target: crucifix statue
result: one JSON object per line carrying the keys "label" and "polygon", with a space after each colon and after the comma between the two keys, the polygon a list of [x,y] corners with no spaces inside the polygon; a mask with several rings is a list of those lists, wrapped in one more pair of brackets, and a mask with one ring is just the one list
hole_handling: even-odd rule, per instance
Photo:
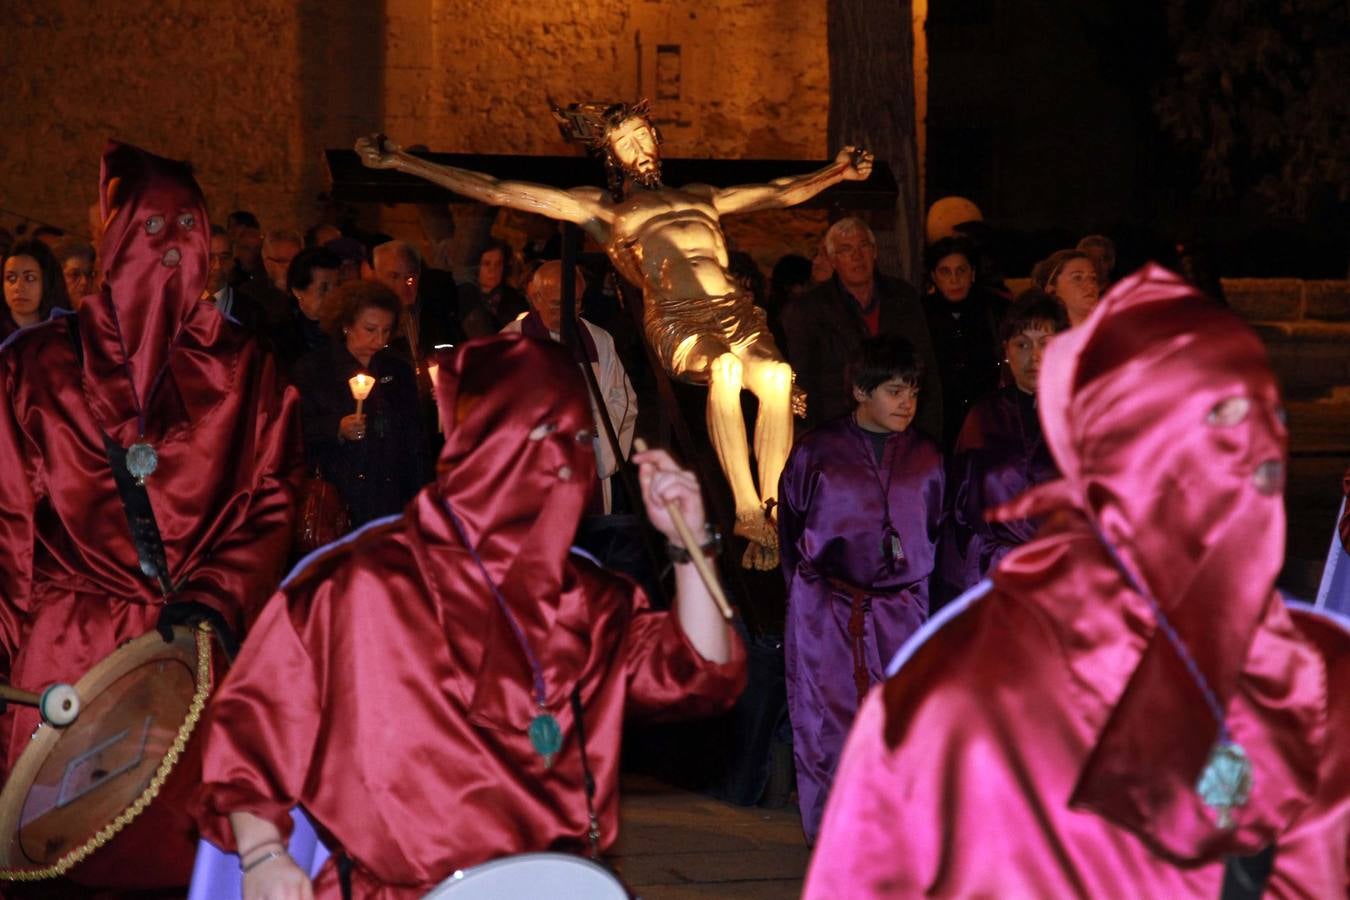
{"label": "crucifix statue", "polygon": [[[565,138],[584,144],[604,156],[610,177],[609,188],[579,187],[566,190],[525,182],[503,181],[483,173],[431,163],[405,153],[379,135],[359,139],[355,147],[365,166],[408,172],[487,205],[504,206],[576,224],[603,246],[618,272],[644,292],[646,338],[671,377],[708,386],[707,421],[714,448],[734,494],[737,533],[753,541],[748,559],[767,569],[776,565],[777,536],[772,516],[780,476],[791,447],[793,407],[804,414],[804,401],[793,396],[792,371],[773,341],[763,312],[728,273],[728,251],[719,220],[723,215],[787,207],[802,203],[841,180],[866,180],[873,167],[872,154],[846,146],[831,165],[807,175],[776,179],[768,183],[722,188],[697,183],[674,188],[661,182],[660,137],[644,100],[636,105],[587,103],[552,109]],[[759,489],[751,474],[748,441],[739,398],[743,387],[757,395],[759,411],[754,434]]]}

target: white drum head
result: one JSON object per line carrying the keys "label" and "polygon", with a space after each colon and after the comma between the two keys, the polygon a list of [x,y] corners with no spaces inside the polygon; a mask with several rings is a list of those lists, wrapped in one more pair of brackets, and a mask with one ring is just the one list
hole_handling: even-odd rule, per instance
{"label": "white drum head", "polygon": [[628,894],[619,881],[605,868],[587,859],[562,853],[532,853],[507,857],[457,872],[426,895],[424,900],[520,900],[525,897],[534,900],[628,900]]}

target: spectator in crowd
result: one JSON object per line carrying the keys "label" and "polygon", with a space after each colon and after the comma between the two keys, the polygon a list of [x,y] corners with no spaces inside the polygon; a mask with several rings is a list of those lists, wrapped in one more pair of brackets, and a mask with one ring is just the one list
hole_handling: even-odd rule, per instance
{"label": "spectator in crowd", "polygon": [[909,341],[890,335],[863,340],[848,373],[855,410],[808,432],[794,448],[781,479],[778,514],[782,567],[788,588],[785,646],[788,695],[802,824],[808,842],[814,842],[849,725],[868,688],[882,679],[885,664],[927,617],[929,576],[932,572],[942,510],[944,473],[941,454],[935,443],[911,427],[921,400],[922,365]]}
{"label": "spectator in crowd", "polygon": [[372,248],[367,276],[391,289],[400,300],[402,311],[393,348],[402,354],[420,372],[437,346],[459,343],[459,336],[444,306],[432,303],[421,294],[421,259],[416,249],[408,242],[393,240]]}
{"label": "spectator in crowd", "polygon": [[252,279],[245,289],[257,302],[263,312],[265,328],[269,331],[286,326],[293,302],[286,288],[287,274],[292,261],[303,248],[303,242],[299,233],[284,229],[275,229],[267,232],[262,245],[262,257],[265,279]]}
{"label": "spectator in crowd", "polygon": [[[209,264],[203,298],[210,300],[224,316],[242,324],[245,318],[250,318],[244,308],[248,306],[247,300],[236,302],[238,296],[232,281],[236,263],[226,229],[218,225],[211,225],[209,251]],[[252,332],[257,323],[250,320],[245,326]]]}
{"label": "spectator in crowd", "polygon": [[500,240],[490,240],[479,256],[477,284],[461,285],[459,293],[459,319],[466,337],[475,337],[498,332],[506,324],[529,310],[527,300],[507,284],[507,270],[512,257],[511,246]]}
{"label": "spectator in crowd", "polygon": [[1033,287],[1019,296],[1001,323],[999,335],[1012,382],[976,403],[966,418],[949,467],[949,513],[940,554],[941,588],[935,588],[935,606],[955,598],[984,578],[1009,551],[1031,539],[1039,525],[1039,520],[986,521],[986,512],[1013,499],[1031,487],[1052,480],[1059,475],[1043,436],[1037,409],[1037,387],[1044,350],[1052,336],[1068,327],[1062,305]]}
{"label": "spectator in crowd", "polygon": [[919,294],[907,283],[876,272],[876,242],[870,228],[859,219],[848,217],[833,224],[824,239],[834,277],[791,303],[782,313],[787,357],[797,375],[797,386],[807,392],[807,425],[813,426],[845,414],[852,408],[852,388],[845,373],[866,338],[885,334],[905,337],[914,346],[920,361],[924,403],[920,406],[916,426],[935,441],[941,439],[943,398],[930,336]]}
{"label": "spectator in crowd", "polygon": [[[581,349],[595,376],[610,424],[619,443],[617,454],[608,437],[595,396],[590,396],[592,414],[595,426],[591,436],[596,455],[599,493],[590,510],[593,514],[608,514],[612,509],[613,488],[612,479],[630,452],[637,415],[636,395],[616,351],[613,339],[606,331],[579,317],[581,299],[585,291],[585,281],[579,269],[576,274],[577,324],[575,334]],[[542,262],[528,285],[527,294],[531,308],[530,313],[505,325],[502,332],[517,332],[538,340],[559,340],[562,328],[562,265],[558,260]]]}
{"label": "spectator in crowd", "polygon": [[77,308],[81,300],[86,296],[94,292],[96,254],[93,246],[80,238],[70,236],[58,241],[53,250],[53,254],[62,272],[67,294],[73,308]]}
{"label": "spectator in crowd", "polygon": [[995,229],[981,219],[964,222],[953,227],[954,237],[964,238],[972,245],[974,253],[970,260],[976,271],[975,289],[994,295],[1006,303],[1013,299],[1012,292],[1008,289],[997,251],[999,236]]}
{"label": "spectator in crowd", "polygon": [[976,250],[970,242],[962,238],[948,237],[931,244],[926,254],[928,289],[923,301],[926,319],[939,372],[944,407],[942,416],[943,432],[941,445],[945,454],[950,452],[968,412],[974,403],[998,387],[1001,357],[997,337],[998,322],[1006,306],[1005,300],[976,287]]}
{"label": "spectator in crowd", "polygon": [[815,252],[811,260],[811,271],[810,280],[812,285],[822,284],[829,281],[834,276],[834,270],[826,246],[826,241],[822,238],[815,248]]}
{"label": "spectator in crowd", "polygon": [[1033,283],[1046,294],[1059,300],[1065,307],[1070,327],[1075,327],[1087,319],[1100,299],[1097,265],[1086,252],[1075,249],[1064,249],[1052,254],[1033,268],[1032,277]]}
{"label": "spectator in crowd", "polygon": [[728,271],[740,288],[752,296],[755,305],[763,308],[766,297],[766,282],[763,274],[751,255],[743,251],[734,251],[729,254]]}
{"label": "spectator in crowd", "polygon": [[782,326],[782,314],[788,304],[808,291],[813,287],[811,261],[798,254],[786,254],[775,263],[770,276],[767,296],[763,304],[770,329],[778,346],[784,348],[786,341]]}
{"label": "spectator in crowd", "polygon": [[1262,341],[1249,326],[1171,273],[1151,265],[1120,281],[1094,315],[1050,341],[1039,377],[1042,426],[1062,477],[1016,499],[1006,513],[1047,517],[1034,539],[1010,553],[987,583],[895,659],[887,683],[869,695],[852,728],[804,890],[806,900],[914,897],[1343,897],[1350,878],[1347,849],[1350,702],[1350,629],[1330,613],[1287,601],[1275,587],[1286,554],[1284,487],[1288,443],[1278,386]]}
{"label": "spectator in crowd", "polygon": [[1081,239],[1075,248],[1087,253],[1097,267],[1099,290],[1104,293],[1109,287],[1113,280],[1113,275],[1117,260],[1117,255],[1114,242],[1107,236],[1099,234],[1092,234]]}
{"label": "spectator in crowd", "polygon": [[39,239],[21,241],[13,245],[3,261],[4,316],[0,316],[0,338],[5,338],[21,328],[35,325],[46,320],[54,308],[70,309],[70,305],[62,272],[48,246]]}
{"label": "spectator in crowd", "polygon": [[322,247],[304,249],[293,258],[287,274],[287,291],[293,299],[288,321],[278,328],[274,336],[273,348],[283,371],[289,373],[302,357],[329,345],[329,337],[321,325],[324,305],[331,292],[338,287],[338,270],[340,262],[334,254]]}
{"label": "spectator in crowd", "polygon": [[341,237],[322,245],[339,259],[338,280],[339,286],[362,277],[362,273],[367,253],[365,248],[359,240],[347,237]]}
{"label": "spectator in crowd", "polygon": [[249,211],[237,210],[228,215],[226,223],[227,234],[230,239],[236,261],[235,274],[236,285],[245,281],[264,277],[265,273],[262,266],[262,246],[263,240],[261,226],[255,214]]}
{"label": "spectator in crowd", "polygon": [[[398,512],[424,484],[427,467],[414,373],[408,363],[387,347],[402,308],[398,296],[382,284],[367,280],[346,284],[329,296],[323,310],[324,326],[331,340],[329,345],[312,351],[296,364],[292,378],[300,394],[306,460],[335,485],[350,513],[353,527]],[[358,373],[368,373],[376,381],[358,416],[348,380]]]}

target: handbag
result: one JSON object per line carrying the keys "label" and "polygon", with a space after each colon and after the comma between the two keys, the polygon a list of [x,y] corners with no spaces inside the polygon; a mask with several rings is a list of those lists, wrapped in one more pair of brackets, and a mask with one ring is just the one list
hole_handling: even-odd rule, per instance
{"label": "handbag", "polygon": [[317,468],[302,481],[299,490],[299,504],[292,544],[299,553],[307,554],[343,536],[350,528],[350,514],[336,487],[322,476]]}

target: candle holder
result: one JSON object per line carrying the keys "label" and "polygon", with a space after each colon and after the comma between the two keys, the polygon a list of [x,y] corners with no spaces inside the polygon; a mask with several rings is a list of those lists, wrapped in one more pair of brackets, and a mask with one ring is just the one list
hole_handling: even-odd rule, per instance
{"label": "candle holder", "polygon": [[348,382],[352,395],[356,401],[356,415],[362,415],[364,401],[369,395],[375,383],[375,379],[371,375],[364,373],[358,373],[350,378]]}

